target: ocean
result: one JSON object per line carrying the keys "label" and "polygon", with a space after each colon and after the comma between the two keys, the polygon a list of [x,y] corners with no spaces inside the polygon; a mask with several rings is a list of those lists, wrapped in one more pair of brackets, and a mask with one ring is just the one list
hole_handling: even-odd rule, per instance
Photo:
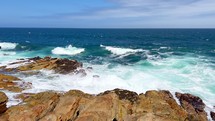
{"label": "ocean", "polygon": [[[43,57],[48,56],[63,58],[75,59],[83,63],[84,67],[83,68],[91,67],[94,69],[86,71],[88,76],[83,77],[76,75],[66,75],[56,74],[50,71],[42,70],[40,75],[26,76],[17,74],[15,75],[24,81],[32,83],[32,89],[25,90],[24,92],[40,92],[48,90],[65,91],[76,89],[93,94],[97,94],[103,91],[118,88],[127,89],[138,93],[142,93],[148,90],[169,90],[173,93],[175,92],[190,93],[201,97],[206,104],[208,110],[214,110],[215,102],[215,29],[62,29],[18,28],[0,28],[0,65],[4,65],[11,62],[17,61],[17,59],[34,57],[37,56]],[[9,95],[13,96],[13,93],[5,91]],[[10,105],[14,105],[12,101]]]}

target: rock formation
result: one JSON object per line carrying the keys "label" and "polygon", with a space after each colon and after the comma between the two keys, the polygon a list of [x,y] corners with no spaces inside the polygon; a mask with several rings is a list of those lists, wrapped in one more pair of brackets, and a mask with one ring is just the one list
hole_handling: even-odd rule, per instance
{"label": "rock formation", "polygon": [[[187,94],[177,94],[183,106],[178,105],[169,91],[148,91],[144,94],[137,95],[139,94],[128,90],[114,89],[116,90],[107,91],[103,93],[96,95],[92,95],[76,90],[72,90],[63,94],[50,91],[36,94],[24,94],[29,96],[22,97],[24,103],[14,106],[10,107],[7,111],[0,116],[1,121],[203,121],[207,120],[206,115],[201,114],[202,103],[199,103],[200,100],[196,97],[192,95],[187,96]],[[201,113],[192,114],[188,108],[188,103],[191,108],[196,108],[196,111],[200,111]],[[190,116],[194,114],[194,118]],[[186,98],[183,97],[186,96]]]}
{"label": "rock formation", "polygon": [[10,72],[15,72],[32,71],[36,71],[44,69],[51,70],[55,71],[56,73],[67,74],[76,71],[78,68],[82,67],[82,63],[77,62],[76,60],[62,59],[47,57],[42,58],[38,57],[34,57],[36,58],[30,58],[30,59],[8,64],[11,65],[19,64],[21,65],[15,68],[6,68],[7,66],[0,67],[3,71]]}
{"label": "rock formation", "polygon": [[188,112],[188,116],[189,120],[196,120],[207,121],[207,113],[204,111],[205,105],[201,99],[202,98],[200,98],[196,96],[194,96],[190,94],[182,94],[177,92],[176,95],[176,96],[179,100],[182,107]]}
{"label": "rock formation", "polygon": [[[22,93],[14,97],[23,100],[20,104],[6,108],[6,104],[8,100],[7,96],[2,92],[0,92],[0,121],[207,121],[207,113],[204,111],[205,105],[199,97],[189,94],[176,93],[175,95],[179,100],[181,105],[178,105],[170,92],[166,90],[156,91],[154,90],[148,91],[144,94],[138,94],[135,92],[119,89],[111,90],[95,95],[87,94],[78,90],[72,90],[64,93],[49,91],[35,94],[31,93]],[[11,76],[15,73],[20,73],[29,75],[32,74],[36,74],[42,69],[52,70],[61,74],[69,74],[67,73],[86,75],[85,70],[79,69],[83,65],[75,60],[46,57],[44,58],[36,57],[25,60],[20,60],[19,62],[11,63],[9,67],[5,66],[0,67],[0,71],[5,73],[0,75],[0,89],[16,92],[20,92],[31,87],[31,83],[26,83],[17,77]],[[214,121],[215,118],[215,114],[211,111],[211,116]],[[90,66],[87,70],[93,70]],[[100,76],[94,75],[97,79]],[[19,66],[13,66],[17,64]]]}
{"label": "rock formation", "polygon": [[31,87],[31,83],[22,82],[19,78],[12,76],[1,74],[0,75],[0,89],[2,89],[14,92],[21,92],[23,90]]}

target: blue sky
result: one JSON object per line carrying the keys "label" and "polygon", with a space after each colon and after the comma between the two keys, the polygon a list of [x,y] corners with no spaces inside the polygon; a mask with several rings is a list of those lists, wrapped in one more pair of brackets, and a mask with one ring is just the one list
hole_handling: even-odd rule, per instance
{"label": "blue sky", "polygon": [[215,0],[0,0],[0,27],[33,27],[74,28],[215,28]]}

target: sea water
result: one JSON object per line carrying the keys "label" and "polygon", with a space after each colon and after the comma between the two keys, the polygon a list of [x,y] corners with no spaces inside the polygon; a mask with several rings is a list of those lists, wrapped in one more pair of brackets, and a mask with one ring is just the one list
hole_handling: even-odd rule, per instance
{"label": "sea water", "polygon": [[[214,110],[215,100],[215,29],[32,29],[28,28],[24,29],[12,28],[0,28],[0,65],[5,65],[10,62],[19,61],[16,59],[39,56],[43,57],[48,56],[63,58],[75,59],[82,62],[87,73],[87,76],[73,75],[70,74],[64,75],[53,73],[52,71],[42,70],[40,74],[36,75],[26,75],[14,74],[23,80],[23,81],[32,83],[32,88],[22,92],[40,92],[49,90],[66,91],[73,89],[81,90],[87,93],[97,94],[103,91],[118,88],[126,89],[140,93],[143,93],[148,90],[170,90],[174,95],[174,92],[190,93],[201,97],[207,105],[207,110]],[[9,95],[11,101],[8,105],[17,104],[13,102],[15,93],[13,93],[3,90],[5,92]],[[87,67],[91,67],[94,69],[87,69]]]}

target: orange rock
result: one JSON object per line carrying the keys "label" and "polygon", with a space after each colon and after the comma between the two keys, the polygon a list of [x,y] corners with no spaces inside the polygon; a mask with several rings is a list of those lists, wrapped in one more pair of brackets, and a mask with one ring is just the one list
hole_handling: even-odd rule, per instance
{"label": "orange rock", "polygon": [[[10,107],[0,118],[1,119],[12,121],[36,121],[34,120],[43,121],[69,121],[67,120],[76,121],[145,121],[184,121],[191,120],[189,116],[190,113],[185,110],[185,109],[178,105],[169,91],[147,91],[146,94],[142,94],[138,95],[137,93],[127,90],[115,89],[116,90],[107,91],[98,95],[93,95],[87,94],[81,91],[76,90],[72,90],[64,94],[62,94],[51,92],[44,92],[36,94],[31,94],[26,98],[25,98],[23,103],[16,106]],[[202,118],[198,116],[197,120],[201,120]],[[207,118],[206,116],[203,118]]]}
{"label": "orange rock", "polygon": [[[65,74],[74,72],[76,69],[82,67],[82,63],[77,62],[76,60],[62,59],[47,57],[43,58],[38,57],[32,58],[31,58],[28,60],[12,63],[8,64],[10,65],[19,64],[23,64],[15,68],[4,68],[7,66],[0,67],[0,69],[3,69],[5,71],[17,71],[21,72],[26,71],[31,71],[35,70],[36,71],[44,69],[56,71],[54,72],[58,73]],[[82,69],[81,73],[82,71],[85,74]],[[27,62],[29,63],[26,63]]]}
{"label": "orange rock", "polygon": [[1,74],[0,75],[0,89],[8,90],[10,91],[17,92],[21,92],[23,90],[31,87],[31,83],[26,83],[21,81],[19,78],[12,76]]}
{"label": "orange rock", "polygon": [[7,109],[6,106],[6,104],[8,100],[7,96],[4,94],[6,93],[0,92],[0,114],[4,113]]}

